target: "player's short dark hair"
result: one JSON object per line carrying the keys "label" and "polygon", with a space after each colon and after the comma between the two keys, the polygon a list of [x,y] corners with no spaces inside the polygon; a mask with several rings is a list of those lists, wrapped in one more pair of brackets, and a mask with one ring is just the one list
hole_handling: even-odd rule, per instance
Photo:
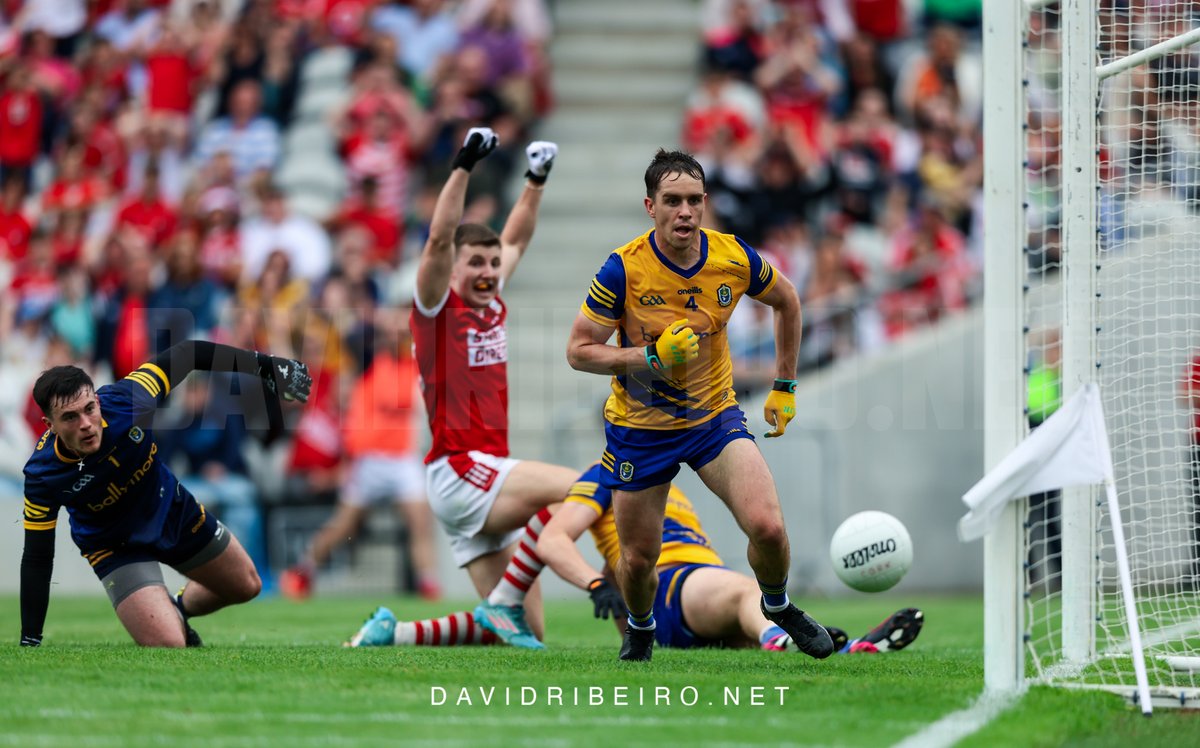
{"label": "player's short dark hair", "polygon": [[83,389],[94,389],[93,379],[83,370],[73,365],[61,365],[43,371],[35,383],[32,394],[35,402],[45,416],[49,417],[54,404],[68,401],[77,395]]}
{"label": "player's short dark hair", "polygon": [[645,183],[648,197],[653,199],[663,179],[670,174],[685,174],[699,180],[704,187],[705,177],[703,168],[697,160],[690,154],[678,150],[670,151],[660,148],[655,155],[645,173]]}
{"label": "player's short dark hair", "polygon": [[466,245],[478,245],[499,247],[501,243],[499,235],[491,228],[485,225],[477,223],[463,223],[456,228],[453,239],[454,248],[457,250]]}

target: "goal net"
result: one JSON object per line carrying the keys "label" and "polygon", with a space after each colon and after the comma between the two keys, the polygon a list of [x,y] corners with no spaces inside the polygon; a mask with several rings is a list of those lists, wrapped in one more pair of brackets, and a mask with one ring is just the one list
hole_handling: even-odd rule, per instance
{"label": "goal net", "polygon": [[[1026,0],[1020,12],[1022,96],[1025,116],[1022,193],[1024,248],[1020,318],[1027,429],[1034,428],[1083,382],[1096,381],[1102,395],[1122,516],[1110,516],[1101,487],[1030,496],[1020,508],[1018,633],[1026,681],[1135,694],[1129,623],[1120,593],[1112,523],[1122,522],[1153,703],[1200,708],[1200,447],[1200,433],[1200,193],[1200,10],[1192,3],[1143,0],[1084,0],[1062,3]],[[1194,375],[1195,410],[1187,395]]]}

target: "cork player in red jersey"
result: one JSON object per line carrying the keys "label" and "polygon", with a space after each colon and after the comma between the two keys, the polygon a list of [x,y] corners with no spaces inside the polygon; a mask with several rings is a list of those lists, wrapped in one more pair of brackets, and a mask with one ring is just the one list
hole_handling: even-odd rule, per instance
{"label": "cork player in red jersey", "polygon": [[540,592],[534,581],[543,564],[535,552],[538,534],[551,515],[550,505],[561,501],[577,476],[577,470],[508,456],[507,309],[499,295],[532,239],[543,189],[558,148],[554,143],[535,141],[526,148],[528,167],[525,185],[499,234],[483,224],[461,223],[471,168],[495,149],[499,139],[490,128],[478,127],[469,130],[436,203],[427,240],[419,262],[411,327],[432,438],[432,446],[425,459],[430,505],[450,539],[456,563],[466,569],[484,602],[472,613],[475,621],[508,643],[531,649],[543,649]]}

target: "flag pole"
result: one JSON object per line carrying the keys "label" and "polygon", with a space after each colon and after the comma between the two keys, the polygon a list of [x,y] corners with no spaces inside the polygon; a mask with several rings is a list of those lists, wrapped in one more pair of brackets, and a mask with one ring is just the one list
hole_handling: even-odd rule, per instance
{"label": "flag pole", "polygon": [[1131,576],[1115,482],[1111,476],[1105,479],[1105,486],[1116,554],[1122,594],[1131,645],[1131,654],[1133,662],[1141,710],[1144,716],[1151,716],[1152,709],[1138,616],[1133,594]]}

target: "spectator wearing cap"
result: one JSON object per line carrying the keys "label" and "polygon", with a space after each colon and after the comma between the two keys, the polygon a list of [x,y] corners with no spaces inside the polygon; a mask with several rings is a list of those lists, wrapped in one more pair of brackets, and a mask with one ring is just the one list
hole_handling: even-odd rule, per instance
{"label": "spectator wearing cap", "polygon": [[220,152],[227,152],[231,155],[234,171],[240,183],[264,180],[277,163],[281,149],[280,135],[277,124],[262,114],[262,102],[261,85],[255,80],[243,80],[236,85],[231,94],[229,115],[215,119],[202,130],[196,149],[196,165],[203,168]]}

